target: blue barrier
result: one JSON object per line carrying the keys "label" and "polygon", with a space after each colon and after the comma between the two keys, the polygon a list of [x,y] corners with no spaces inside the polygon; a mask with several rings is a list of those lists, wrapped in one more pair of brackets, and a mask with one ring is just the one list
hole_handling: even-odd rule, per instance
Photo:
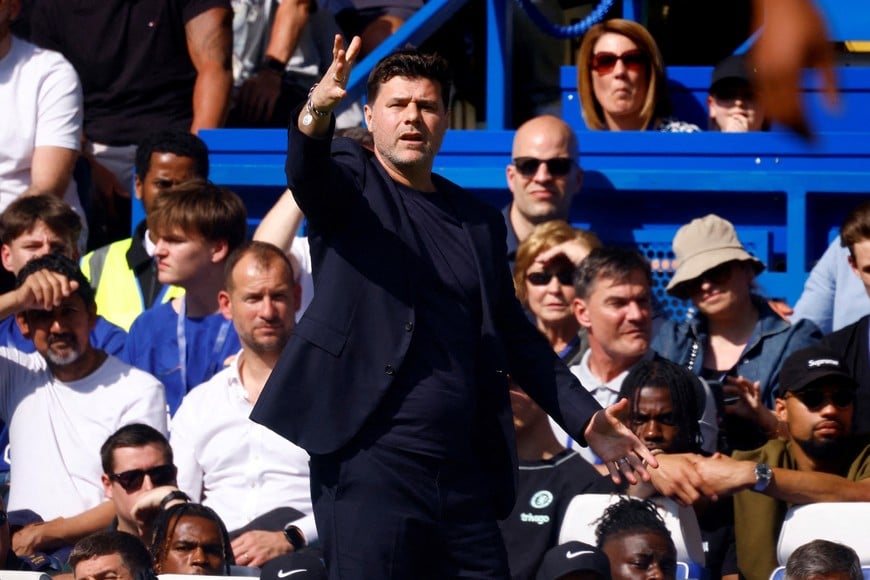
{"label": "blue barrier", "polygon": [[[607,243],[631,243],[642,248],[656,264],[664,284],[670,272],[670,241],[678,226],[712,211],[734,222],[740,235],[769,267],[758,281],[770,296],[781,297],[793,303],[800,294],[807,272],[826,247],[832,227],[836,228],[850,208],[865,199],[870,188],[870,138],[864,133],[820,133],[815,143],[808,144],[788,134],[671,134],[586,132],[580,135],[581,164],[585,171],[584,185],[571,208],[571,222],[593,230]],[[284,188],[283,167],[287,137],[283,130],[210,130],[201,133],[210,150],[212,180],[235,190],[245,199],[253,225],[269,209]],[[509,163],[513,131],[449,131],[436,161],[435,170],[498,207],[511,199],[505,185],[505,166]]]}

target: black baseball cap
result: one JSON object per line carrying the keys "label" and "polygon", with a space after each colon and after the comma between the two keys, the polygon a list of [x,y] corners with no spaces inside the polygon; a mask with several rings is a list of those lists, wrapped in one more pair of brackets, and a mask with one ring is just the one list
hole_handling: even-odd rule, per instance
{"label": "black baseball cap", "polygon": [[824,379],[828,382],[845,385],[856,390],[858,385],[841,356],[824,346],[815,345],[794,352],[785,360],[780,375],[780,385],[776,396],[784,397],[787,391],[796,392],[803,390]]}
{"label": "black baseball cap", "polygon": [[713,71],[709,91],[712,94],[716,94],[717,87],[727,82],[741,81],[745,83],[751,83],[751,77],[746,58],[746,56],[741,54],[728,56],[717,64]]}
{"label": "black baseball cap", "polygon": [[609,558],[599,549],[586,543],[575,541],[571,541],[559,545],[547,551],[537,572],[536,580],[556,580],[568,574],[575,572],[591,572],[602,580],[611,580]]}

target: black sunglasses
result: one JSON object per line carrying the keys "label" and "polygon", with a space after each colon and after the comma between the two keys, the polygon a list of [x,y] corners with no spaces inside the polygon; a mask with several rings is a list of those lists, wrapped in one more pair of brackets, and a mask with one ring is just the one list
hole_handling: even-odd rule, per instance
{"label": "black sunglasses", "polygon": [[787,393],[797,398],[810,410],[818,410],[830,402],[839,408],[845,408],[853,404],[855,399],[855,394],[853,390],[849,389],[838,389],[833,391],[829,394],[820,389],[809,389],[797,392]]}
{"label": "black sunglasses", "polygon": [[704,281],[707,281],[714,285],[721,285],[727,283],[733,272],[733,267],[736,261],[728,261],[704,272],[698,277],[688,281],[683,284],[686,296],[689,297],[699,292]]}
{"label": "black sunglasses", "polygon": [[628,69],[639,71],[647,70],[649,59],[646,53],[639,49],[633,49],[618,55],[611,52],[600,52],[593,54],[591,62],[591,68],[600,75],[608,74],[614,69],[618,61],[622,61],[624,66]]}
{"label": "black sunglasses", "polygon": [[155,486],[167,485],[172,484],[176,481],[177,469],[175,465],[170,464],[166,465],[157,466],[147,470],[138,469],[126,471],[121,473],[114,473],[109,476],[110,480],[118,482],[125,491],[130,492],[138,491],[142,487],[146,474]]}
{"label": "black sunglasses", "polygon": [[537,172],[541,164],[545,164],[550,175],[554,177],[563,177],[567,175],[575,163],[573,159],[565,157],[560,157],[543,160],[533,157],[518,157],[513,159],[513,164],[523,177],[533,177]]}
{"label": "black sunglasses", "polygon": [[547,286],[555,275],[560,284],[568,286],[573,284],[573,269],[563,269],[553,272],[545,271],[529,273],[525,278],[534,286]]}

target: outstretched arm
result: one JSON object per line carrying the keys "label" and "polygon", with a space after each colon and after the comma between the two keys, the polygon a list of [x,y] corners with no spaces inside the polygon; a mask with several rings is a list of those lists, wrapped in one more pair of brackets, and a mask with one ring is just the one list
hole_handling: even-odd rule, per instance
{"label": "outstretched arm", "polygon": [[195,134],[201,129],[215,128],[223,125],[228,110],[232,83],[231,56],[232,52],[232,12],[225,8],[210,8],[194,17],[185,24],[185,31],[189,55],[197,72],[193,96],[193,119],[190,131]]}
{"label": "outstretched arm", "polygon": [[628,399],[623,400],[594,414],[584,433],[587,442],[592,450],[602,459],[615,483],[620,483],[622,474],[630,484],[637,483],[637,476],[646,481],[651,480],[646,468],[647,465],[654,468],[658,467],[658,462],[643,443],[619,419],[628,409]]}

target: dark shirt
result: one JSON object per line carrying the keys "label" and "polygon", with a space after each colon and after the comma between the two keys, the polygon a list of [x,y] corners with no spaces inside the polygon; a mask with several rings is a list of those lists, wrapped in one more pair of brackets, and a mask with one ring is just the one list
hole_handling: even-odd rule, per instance
{"label": "dark shirt", "polygon": [[414,333],[409,350],[393,384],[372,420],[377,429],[385,433],[379,440],[382,444],[436,457],[468,460],[477,405],[476,357],[482,314],[480,283],[470,241],[444,193],[425,193],[398,186],[415,232],[416,247],[412,248],[418,259],[419,266],[414,274],[414,290],[416,294]]}
{"label": "dark shirt", "polygon": [[574,495],[585,493],[610,493],[618,490],[609,477],[600,475],[589,463],[573,450],[565,450],[549,460],[531,461],[520,461],[517,500],[511,513],[505,520],[498,522],[507,549],[511,579],[533,579],[545,552],[556,545],[566,509]]}
{"label": "dark shirt", "polygon": [[31,23],[32,41],[39,45],[62,53],[75,68],[81,80],[84,96],[84,132],[90,140],[111,145],[136,144],[153,131],[160,129],[189,130],[193,116],[193,88],[197,74],[188,52],[185,25],[196,16],[214,7],[231,9],[229,0],[154,0],[135,2],[127,0],[35,0]]}

